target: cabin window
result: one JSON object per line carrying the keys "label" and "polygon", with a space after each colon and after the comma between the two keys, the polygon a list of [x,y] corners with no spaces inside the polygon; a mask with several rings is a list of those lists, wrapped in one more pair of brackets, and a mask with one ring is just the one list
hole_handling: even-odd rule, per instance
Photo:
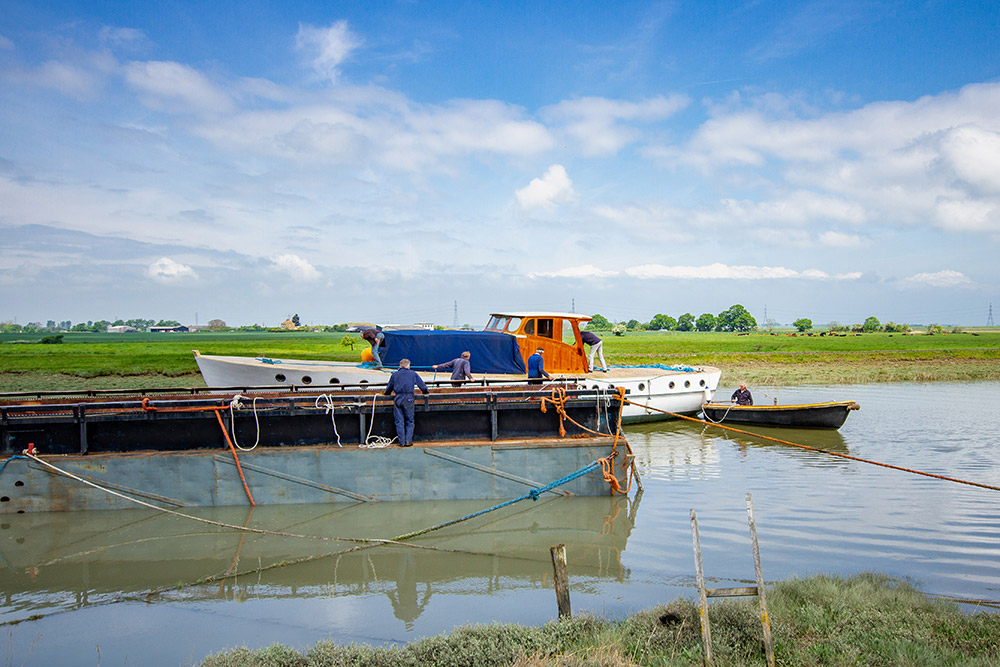
{"label": "cabin window", "polygon": [[537,331],[536,335],[540,337],[554,338],[554,321],[551,319],[540,319],[537,320]]}
{"label": "cabin window", "polygon": [[286,378],[284,374],[279,373],[275,375],[275,380],[280,383],[281,383],[285,382]]}
{"label": "cabin window", "polygon": [[530,335],[535,335],[535,319],[530,319],[526,321],[523,330],[525,334]]}
{"label": "cabin window", "polygon": [[486,327],[487,330],[496,330],[499,319],[496,315],[490,317],[490,319]]}
{"label": "cabin window", "polygon": [[522,319],[518,317],[511,317],[509,323],[505,329],[509,332],[516,332],[520,326]]}
{"label": "cabin window", "polygon": [[562,320],[562,342],[571,345],[576,345],[576,335],[573,328],[573,321],[566,319],[568,320]]}
{"label": "cabin window", "polygon": [[311,384],[312,380],[311,376],[302,376],[301,380],[303,384]]}

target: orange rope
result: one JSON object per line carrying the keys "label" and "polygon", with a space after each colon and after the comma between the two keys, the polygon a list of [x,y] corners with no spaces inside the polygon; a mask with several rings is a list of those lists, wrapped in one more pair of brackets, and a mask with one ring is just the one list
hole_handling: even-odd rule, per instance
{"label": "orange rope", "polygon": [[875,461],[809,446],[763,435],[671,412],[623,399],[624,402],[678,418],[770,441],[816,452],[887,468],[953,482],[999,491],[1000,487],[960,479]]}
{"label": "orange rope", "polygon": [[240,479],[252,507],[256,505],[245,479],[244,473],[235,448],[222,419],[221,412],[226,409],[226,405],[218,406],[198,406],[182,408],[160,408],[149,405],[149,398],[147,397],[142,399],[142,409],[146,411],[165,412],[197,412],[214,411],[219,424],[225,439],[233,455]]}
{"label": "orange rope", "polygon": [[254,500],[246,482],[243,471],[234,446],[224,425],[221,415],[222,408],[216,408],[215,413],[220,427],[233,455],[239,475],[247,496],[250,502],[251,506],[255,506]]}
{"label": "orange rope", "polygon": [[[604,481],[611,486],[613,494],[617,493],[628,494],[631,488],[632,479],[636,474],[634,463],[634,456],[627,439],[623,438],[621,426],[622,410],[619,410],[618,418],[611,452],[607,457],[600,459]],[[583,426],[568,415],[565,408],[567,400],[565,389],[561,387],[554,387],[551,392],[550,397],[540,397],[540,408],[543,413],[547,412],[547,404],[551,404],[558,412],[560,420],[560,436],[565,437],[564,419],[568,420],[582,430],[595,435],[606,435]],[[617,448],[620,439],[625,445],[629,456],[622,457],[622,471],[626,473],[627,484],[625,490],[621,491],[621,485],[614,473],[614,458],[618,455]],[[624,401],[625,388],[618,388],[616,395],[619,401]]]}

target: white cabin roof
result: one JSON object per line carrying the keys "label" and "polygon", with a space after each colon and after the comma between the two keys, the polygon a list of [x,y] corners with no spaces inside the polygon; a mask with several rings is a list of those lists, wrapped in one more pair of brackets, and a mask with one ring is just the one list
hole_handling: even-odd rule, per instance
{"label": "white cabin roof", "polygon": [[518,317],[523,319],[529,317],[556,318],[569,319],[585,321],[591,321],[592,317],[575,313],[554,312],[534,311],[507,311],[491,313],[491,316],[506,317]]}

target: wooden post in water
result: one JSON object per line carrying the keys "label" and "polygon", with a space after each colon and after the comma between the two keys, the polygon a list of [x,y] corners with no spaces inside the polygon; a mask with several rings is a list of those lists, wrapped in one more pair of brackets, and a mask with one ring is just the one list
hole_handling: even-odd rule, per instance
{"label": "wooden post in water", "polygon": [[704,664],[709,667],[713,664],[711,650],[711,638],[709,622],[707,598],[703,571],[698,527],[696,511],[692,508],[690,514],[691,526],[699,601],[699,612],[704,655]]}
{"label": "wooden post in water", "polygon": [[760,606],[766,659],[768,667],[775,667],[775,660],[773,650],[769,619],[766,605],[764,583],[754,515],[751,492],[746,492],[746,498],[749,527],[751,535],[753,555],[757,586],[757,594]]}
{"label": "wooden post in water", "polygon": [[554,586],[556,594],[559,618],[567,618],[571,617],[571,613],[567,564],[565,544],[561,544],[550,548],[554,571]]}

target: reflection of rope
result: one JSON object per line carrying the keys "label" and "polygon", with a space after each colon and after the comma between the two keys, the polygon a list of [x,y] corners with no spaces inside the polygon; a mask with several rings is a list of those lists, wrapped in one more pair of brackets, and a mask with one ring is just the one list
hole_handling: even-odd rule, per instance
{"label": "reflection of rope", "polygon": [[677,418],[708,425],[734,432],[807,450],[887,468],[953,482],[999,491],[1000,487],[986,484],[969,481],[884,463],[796,443],[735,428],[648,406],[630,401],[623,398],[623,402],[643,407]]}
{"label": "reflection of rope", "polygon": [[339,433],[337,430],[334,411],[335,411],[335,404],[331,395],[326,394],[322,394],[316,398],[314,405],[317,409],[321,409],[320,401],[324,399],[324,405],[321,407],[325,408],[325,413],[330,415],[333,428],[335,435],[336,435],[338,447],[342,447]]}

